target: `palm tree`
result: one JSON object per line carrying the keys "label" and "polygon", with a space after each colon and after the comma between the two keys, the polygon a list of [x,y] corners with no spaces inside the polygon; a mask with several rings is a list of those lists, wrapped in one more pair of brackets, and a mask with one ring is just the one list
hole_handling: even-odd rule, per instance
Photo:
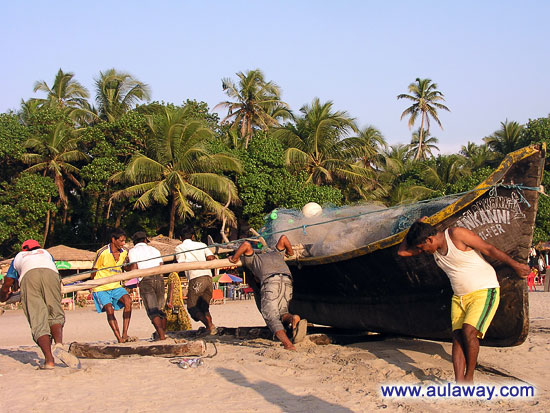
{"label": "palm tree", "polygon": [[89,92],[84,86],[74,79],[74,73],[69,72],[65,73],[60,68],[51,87],[44,81],[36,82],[34,86],[34,92],[45,92],[47,95],[45,99],[30,99],[38,106],[43,106],[52,107],[67,111],[71,119],[76,120],[80,123],[84,123],[86,120],[90,120],[95,116],[87,98],[89,98]]}
{"label": "palm tree", "polygon": [[355,160],[346,157],[347,153],[342,138],[351,131],[358,132],[354,120],[344,111],[332,111],[333,102],[329,101],[322,104],[319,99],[315,98],[311,105],[304,105],[299,111],[304,115],[298,118],[294,124],[289,124],[273,130],[273,135],[282,141],[284,145],[288,148],[285,152],[286,163],[293,169],[305,171],[308,175],[307,182],[312,182],[316,184],[328,184],[337,179],[347,182],[366,182],[367,169],[354,166]]}
{"label": "palm tree", "polygon": [[126,112],[133,108],[138,102],[150,99],[150,91],[148,85],[133,78],[130,74],[116,71],[115,69],[110,69],[105,72],[100,72],[99,78],[95,80],[96,90],[96,101],[100,118],[110,122],[117,120]]}
{"label": "palm tree", "polygon": [[507,119],[505,122],[501,122],[501,128],[493,133],[493,134],[483,139],[489,148],[501,159],[509,153],[521,148],[526,145],[523,139],[523,126],[514,121],[510,122]]}
{"label": "palm tree", "polygon": [[377,177],[377,186],[370,191],[364,194],[364,199],[371,201],[379,202],[387,206],[411,203],[430,196],[434,191],[422,185],[412,185],[407,182],[403,182],[402,178],[414,165],[411,159],[411,154],[409,145],[401,144],[397,144],[384,149]]}
{"label": "palm tree", "polygon": [[[63,224],[66,222],[68,206],[68,199],[65,188],[67,179],[73,183],[76,187],[81,187],[81,183],[77,180],[76,176],[80,171],[78,167],[73,164],[74,162],[83,161],[88,159],[87,155],[82,152],[78,149],[78,138],[75,134],[75,131],[69,128],[64,122],[59,122],[47,135],[30,137],[24,144],[26,148],[34,152],[24,154],[22,158],[25,163],[32,165],[24,171],[29,172],[43,172],[43,177],[48,175],[53,178],[58,190],[59,198],[64,208]],[[45,243],[49,228],[49,211],[48,214],[44,238]]]}
{"label": "palm tree", "polygon": [[381,153],[387,148],[387,144],[381,132],[373,126],[368,126],[359,131],[358,136],[343,139],[343,143],[349,152],[351,156],[357,158],[359,162],[363,167],[373,169],[379,166],[381,161]]}
{"label": "palm tree", "polygon": [[202,121],[191,119],[188,107],[172,109],[166,106],[161,115],[156,117],[148,116],[148,122],[153,134],[146,142],[147,155],[138,153],[133,156],[124,172],[116,175],[111,179],[126,181],[130,186],[113,194],[112,199],[116,200],[133,196],[139,196],[133,207],[145,209],[156,203],[164,205],[171,203],[169,226],[169,237],[173,237],[174,233],[176,215],[182,219],[194,215],[192,206],[201,207],[213,213],[221,220],[227,218],[231,224],[235,222],[234,214],[220,203],[230,200],[234,204],[238,199],[236,188],[231,180],[219,174],[220,171],[232,171],[240,173],[242,169],[240,161],[230,155],[222,153],[212,154],[207,151],[204,141],[214,134]]}
{"label": "palm tree", "polygon": [[[419,141],[420,144],[415,159],[419,160],[421,155],[420,150],[422,146],[423,136],[423,131],[429,132],[430,126],[430,118],[431,116],[442,129],[442,125],[437,114],[437,109],[441,109],[450,111],[448,107],[438,102],[445,100],[442,93],[437,90],[437,84],[432,83],[431,79],[424,79],[416,78],[415,83],[411,83],[408,88],[410,94],[399,94],[396,99],[407,99],[414,102],[411,106],[404,110],[401,116],[401,119],[406,116],[410,116],[408,124],[409,128],[413,126],[419,113],[422,115],[420,128]],[[427,128],[423,127],[426,123]]]}
{"label": "palm tree", "polygon": [[466,164],[470,170],[476,170],[483,167],[488,166],[494,166],[497,161],[497,157],[495,153],[490,150],[487,144],[478,145],[472,142],[468,142],[465,146],[463,145],[459,153],[466,158]]}
{"label": "palm tree", "polygon": [[451,155],[439,155],[434,161],[427,164],[424,168],[424,180],[431,188],[439,190],[445,190],[446,186],[457,182],[457,180],[470,172],[467,168],[463,168],[467,160],[461,155],[453,154]]}
{"label": "palm tree", "polygon": [[51,87],[51,89],[45,81],[36,82],[34,86],[34,92],[41,91],[46,93],[47,95],[46,99],[38,99],[39,103],[53,105],[60,108],[68,107],[71,108],[81,108],[86,106],[89,96],[89,92],[84,86],[74,79],[74,73],[69,72],[65,73],[60,68]]}
{"label": "palm tree", "polygon": [[[410,145],[411,157],[413,153],[416,160],[425,160],[433,156],[433,150],[439,151],[439,149],[436,145],[438,142],[438,138],[430,136],[430,132],[425,130],[423,134],[421,130],[418,130],[413,133]],[[419,138],[422,134],[424,139]]]}
{"label": "palm tree", "polygon": [[231,79],[227,78],[222,79],[222,87],[224,91],[233,101],[225,101],[218,104],[214,109],[221,107],[227,107],[228,113],[223,121],[233,121],[233,128],[240,128],[240,135],[245,138],[245,148],[247,148],[255,127],[265,130],[272,126],[279,125],[278,119],[284,119],[290,116],[288,105],[280,99],[281,91],[278,85],[271,81],[267,82],[264,78],[263,74],[259,69],[247,71],[246,73],[240,72],[236,74],[240,79],[237,85]]}

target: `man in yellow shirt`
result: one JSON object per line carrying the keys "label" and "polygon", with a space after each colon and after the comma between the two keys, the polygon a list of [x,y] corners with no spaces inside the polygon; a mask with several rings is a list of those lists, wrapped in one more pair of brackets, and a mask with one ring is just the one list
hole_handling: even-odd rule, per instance
{"label": "man in yellow shirt", "polygon": [[[97,287],[93,289],[93,299],[98,313],[105,312],[107,315],[107,320],[118,342],[121,343],[128,341],[128,329],[131,316],[132,302],[130,297],[119,281]],[[118,228],[111,233],[110,243],[98,250],[93,266],[96,271],[92,273],[92,279],[98,279],[116,275],[127,269],[125,267],[128,263],[128,251],[124,246],[126,239],[126,234],[122,229]],[[121,335],[114,311],[123,309],[123,330]]]}

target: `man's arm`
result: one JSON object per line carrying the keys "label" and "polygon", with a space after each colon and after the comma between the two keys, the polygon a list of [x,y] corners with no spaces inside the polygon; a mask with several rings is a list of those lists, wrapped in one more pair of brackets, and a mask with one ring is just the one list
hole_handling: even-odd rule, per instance
{"label": "man's arm", "polygon": [[204,243],[205,247],[204,251],[205,255],[206,261],[209,261],[217,259],[216,255],[214,255],[210,249]]}
{"label": "man's arm", "polygon": [[398,253],[399,256],[408,257],[419,255],[422,251],[418,248],[415,246],[410,246],[408,245],[406,240],[406,236],[405,236],[399,246]]}
{"label": "man's arm", "polygon": [[480,252],[485,255],[498,260],[512,267],[521,278],[525,278],[529,275],[530,269],[528,265],[517,261],[513,259],[507,254],[494,246],[486,242],[471,230],[460,227],[451,228],[450,234],[453,240],[457,240],[463,243],[467,246]]}
{"label": "man's arm", "polygon": [[251,245],[248,241],[244,241],[239,247],[233,256],[229,256],[228,259],[231,263],[237,263],[239,260],[241,255],[245,254],[246,255],[252,255],[254,251]]}
{"label": "man's arm", "polygon": [[282,235],[279,239],[276,245],[277,250],[281,251],[284,250],[286,251],[286,255],[290,256],[294,255],[294,254],[291,243],[290,242],[286,235]]}
{"label": "man's arm", "polygon": [[11,278],[5,277],[4,282],[0,290],[0,301],[2,302],[7,301],[12,294],[11,290],[10,292],[12,286],[14,285],[15,279]]}

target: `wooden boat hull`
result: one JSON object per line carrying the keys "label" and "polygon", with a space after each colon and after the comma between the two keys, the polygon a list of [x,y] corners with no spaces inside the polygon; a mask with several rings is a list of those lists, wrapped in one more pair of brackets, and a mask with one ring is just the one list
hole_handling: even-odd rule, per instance
{"label": "wooden boat hull", "polygon": [[[396,250],[407,231],[402,231],[394,235],[350,252],[326,257],[301,259],[291,267],[294,278],[294,294],[290,310],[314,323],[342,328],[390,333],[439,340],[450,340],[450,306],[452,290],[446,274],[436,265],[432,256],[424,254],[410,258],[399,257]],[[534,189],[540,186],[544,166],[545,148],[528,147],[508,155],[496,171],[473,191],[468,193],[452,204],[431,216],[428,221],[441,230],[454,226],[467,227],[518,261],[527,262],[535,221],[539,193]],[[528,294],[525,280],[520,279],[511,268],[499,262],[487,259],[495,267],[501,288],[501,299],[499,308],[483,342],[488,345],[501,346],[519,345],[526,339],[528,332]]]}

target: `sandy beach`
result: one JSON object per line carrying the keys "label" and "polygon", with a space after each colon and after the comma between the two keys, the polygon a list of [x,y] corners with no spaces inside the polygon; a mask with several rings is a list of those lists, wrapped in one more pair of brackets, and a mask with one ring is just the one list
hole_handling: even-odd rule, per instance
{"label": "sandy beach", "polygon": [[[221,337],[212,340],[216,345],[218,354],[197,368],[183,369],[166,358],[129,356],[112,359],[82,359],[82,368],[74,371],[58,363],[53,371],[36,370],[43,357],[33,341],[22,310],[7,310],[0,317],[0,384],[4,393],[0,404],[0,412],[68,412],[72,411],[157,412],[184,412],[205,409],[226,412],[360,412],[376,410],[411,412],[523,411],[528,408],[550,412],[550,293],[530,293],[530,332],[525,344],[510,348],[481,347],[476,383],[498,386],[536,386],[536,397],[522,399],[495,397],[489,401],[482,399],[389,398],[381,396],[381,385],[396,384],[429,386],[452,384],[451,344],[407,338],[391,338],[344,345],[317,345],[307,339],[297,346],[298,352],[285,351],[277,342],[261,339],[243,341]],[[66,312],[64,342],[113,342],[113,337],[104,315],[96,314],[91,306]],[[266,325],[251,299],[211,306],[211,310],[215,324],[227,327],[261,326]],[[143,309],[134,309],[129,334],[145,340],[152,336],[153,329]],[[213,352],[213,344],[208,342],[207,353]]]}

